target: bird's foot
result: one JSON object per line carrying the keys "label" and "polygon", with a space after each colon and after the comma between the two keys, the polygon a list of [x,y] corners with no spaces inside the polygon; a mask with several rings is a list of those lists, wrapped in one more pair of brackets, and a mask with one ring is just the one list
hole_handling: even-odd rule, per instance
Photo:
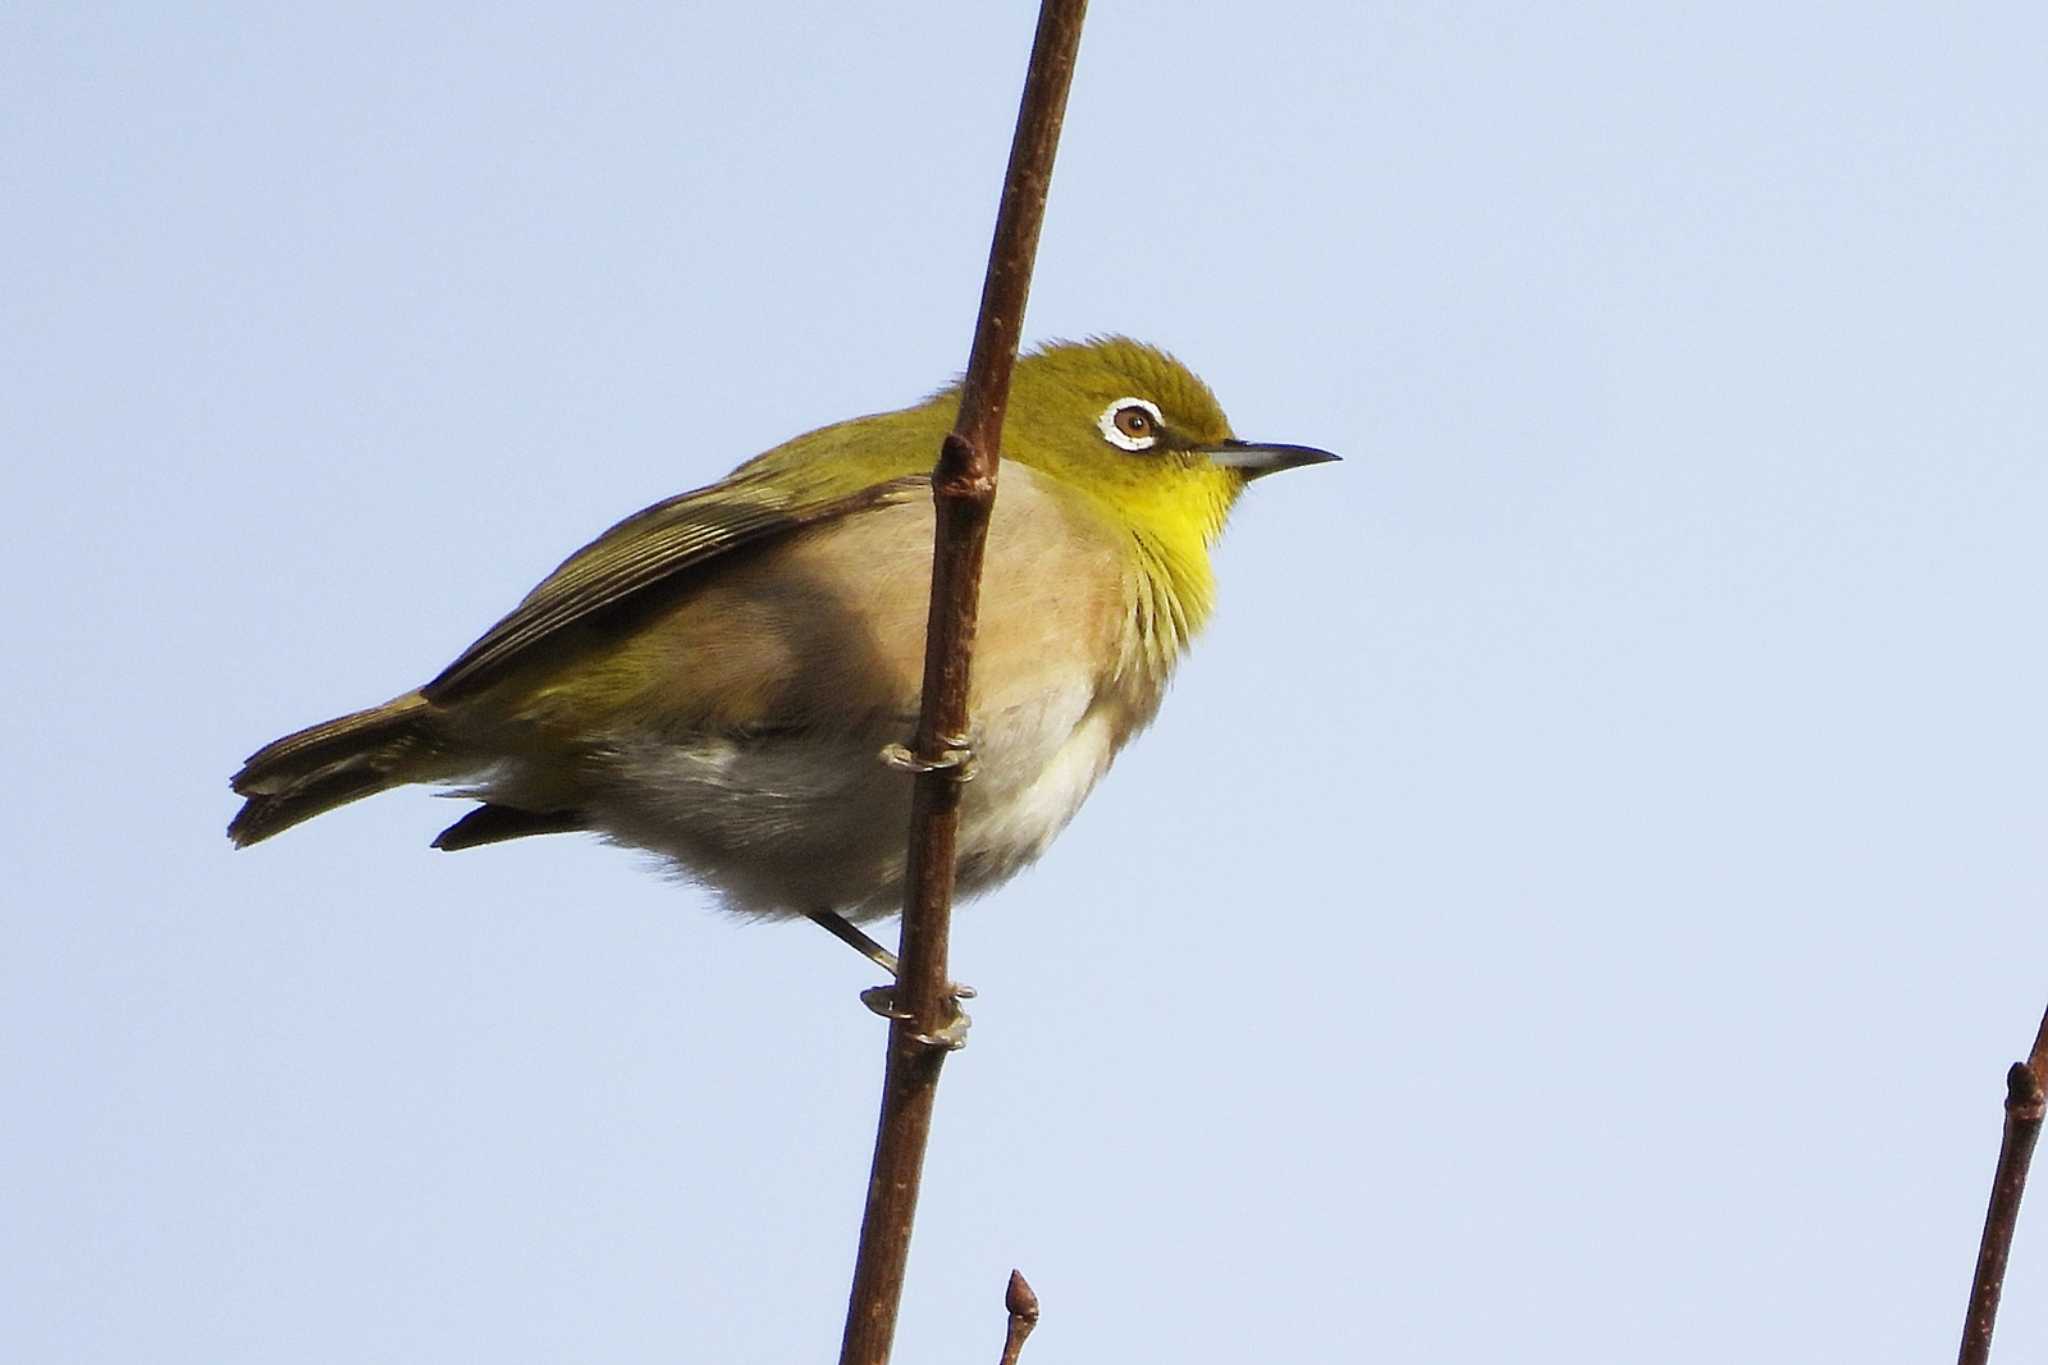
{"label": "bird's foot", "polygon": [[936,772],[952,772],[958,782],[972,781],[977,769],[974,753],[965,738],[945,737],[940,740],[944,747],[936,758],[928,760],[919,758],[910,747],[900,743],[890,743],[879,752],[882,763],[891,769],[915,775]]}
{"label": "bird's foot", "polygon": [[[974,987],[952,982],[941,1000],[942,1021],[936,1029],[911,1035],[914,1041],[926,1047],[955,1051],[965,1046],[972,1019],[958,1002],[976,996]],[[890,984],[871,988],[861,993],[860,999],[874,1013],[893,1021],[908,1021],[915,1017],[898,1003],[898,985]]]}
{"label": "bird's foot", "polygon": [[[914,1035],[915,1040],[926,1046],[952,1051],[964,1047],[971,1019],[959,1004],[960,1000],[974,997],[976,993],[972,987],[954,983],[949,986],[942,1000],[943,1021],[934,1031]],[[833,911],[817,911],[808,915],[812,920],[893,976],[900,975],[898,958],[857,927]],[[897,1004],[898,984],[872,987],[861,993],[862,1002],[875,1013],[891,1020],[908,1020],[914,1017]]]}

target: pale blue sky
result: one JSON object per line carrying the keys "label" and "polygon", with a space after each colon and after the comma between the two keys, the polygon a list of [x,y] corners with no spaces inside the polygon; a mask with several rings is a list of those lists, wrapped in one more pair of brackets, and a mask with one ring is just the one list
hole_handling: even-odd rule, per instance
{"label": "pale blue sky", "polygon": [[[958,920],[956,970],[982,990],[972,1047],[948,1067],[898,1358],[994,1358],[1004,1275],[1021,1265],[1047,1306],[1026,1360],[1922,1361],[1952,1352],[1997,1137],[2000,1079],[2048,1002],[2044,573],[2048,575],[2048,11],[2037,4],[1098,4],[1089,21],[1027,329],[1035,339],[1119,329],[1171,347],[1211,380],[1243,434],[1331,446],[1349,462],[1260,484],[1221,549],[1222,606],[1166,707],[1043,865]],[[453,810],[418,792],[382,798],[231,855],[227,774],[259,742],[420,682],[595,530],[813,424],[917,398],[963,364],[1032,6],[281,6],[25,4],[0,16],[0,491],[8,508],[7,873],[0,970],[0,1355],[20,1361],[789,1361],[835,1351],[872,1133],[883,1030],[854,999],[875,974],[812,928],[736,925],[618,850],[563,838],[451,857],[425,847]],[[2015,1253],[2000,1359],[2048,1353],[2048,1204],[2036,1200]]]}

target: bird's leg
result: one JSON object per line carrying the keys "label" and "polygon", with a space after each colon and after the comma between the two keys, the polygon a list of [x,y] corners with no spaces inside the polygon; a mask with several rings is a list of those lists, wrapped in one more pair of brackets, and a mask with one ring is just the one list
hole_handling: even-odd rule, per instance
{"label": "bird's leg", "polygon": [[899,974],[898,958],[858,927],[834,911],[809,911],[808,918],[894,977]]}
{"label": "bird's leg", "polygon": [[[900,981],[900,969],[897,957],[856,926],[834,911],[808,911],[808,918]],[[947,1018],[936,1031],[916,1036],[917,1042],[954,1051],[964,1046],[971,1019],[958,1002],[977,994],[971,986],[952,983],[943,1001]],[[876,1014],[893,1020],[911,1018],[896,1002],[897,984],[893,984],[863,990],[861,1000]]]}

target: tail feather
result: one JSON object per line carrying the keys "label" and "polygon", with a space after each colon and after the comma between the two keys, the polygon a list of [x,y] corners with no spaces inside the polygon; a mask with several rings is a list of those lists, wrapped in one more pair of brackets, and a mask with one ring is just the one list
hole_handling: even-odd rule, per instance
{"label": "tail feather", "polygon": [[586,817],[577,809],[532,812],[497,804],[484,804],[469,812],[446,829],[433,842],[432,847],[445,851],[458,851],[535,835],[584,831],[588,828]]}
{"label": "tail feather", "polygon": [[344,716],[281,738],[255,753],[231,780],[234,791],[248,798],[227,829],[236,846],[247,846],[336,807],[393,787],[437,775],[446,751],[437,733],[432,706],[417,693],[409,693],[381,706]]}

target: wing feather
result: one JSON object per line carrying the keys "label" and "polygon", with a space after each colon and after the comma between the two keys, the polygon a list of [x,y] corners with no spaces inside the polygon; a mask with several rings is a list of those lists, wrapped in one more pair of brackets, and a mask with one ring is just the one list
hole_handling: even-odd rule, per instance
{"label": "wing feather", "polygon": [[560,631],[716,560],[739,548],[818,522],[911,497],[930,486],[924,475],[901,477],[850,491],[828,479],[788,488],[788,480],[736,478],[655,504],[622,521],[570,557],[421,691],[430,702],[442,703],[492,685],[536,647]]}

